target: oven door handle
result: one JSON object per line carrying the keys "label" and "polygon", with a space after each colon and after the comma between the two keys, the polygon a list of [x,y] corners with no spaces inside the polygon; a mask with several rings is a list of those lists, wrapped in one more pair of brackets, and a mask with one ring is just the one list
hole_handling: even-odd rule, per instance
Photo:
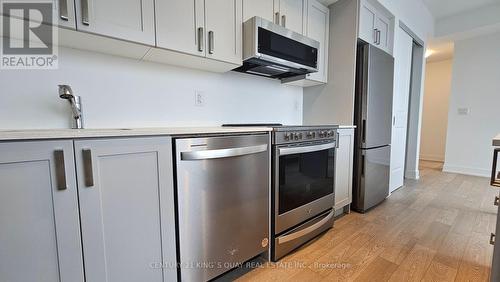
{"label": "oven door handle", "polygon": [[278,238],[278,244],[282,244],[297,239],[306,235],[320,228],[324,225],[333,217],[334,213],[333,209],[327,216],[318,222],[308,227],[296,232]]}
{"label": "oven door handle", "polygon": [[307,153],[312,152],[335,148],[336,144],[335,142],[331,142],[331,143],[322,144],[318,145],[307,146],[295,147],[291,147],[279,148],[279,155],[282,156],[288,155],[295,154]]}
{"label": "oven door handle", "polygon": [[233,157],[254,154],[264,152],[268,150],[268,146],[266,143],[261,145],[233,148],[222,149],[210,150],[197,151],[185,152],[181,152],[181,160],[201,160],[212,159]]}

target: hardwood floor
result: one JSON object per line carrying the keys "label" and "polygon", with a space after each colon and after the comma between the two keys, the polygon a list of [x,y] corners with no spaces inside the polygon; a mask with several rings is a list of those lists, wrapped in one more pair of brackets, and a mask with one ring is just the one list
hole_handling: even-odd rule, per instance
{"label": "hardwood floor", "polygon": [[493,204],[494,197],[499,191],[489,186],[488,179],[441,172],[439,168],[429,167],[423,164],[420,181],[407,181],[406,186],[396,191],[381,205],[365,214],[353,213],[344,216],[336,221],[334,228],[283,259],[278,263],[263,263],[260,267],[253,269],[239,269],[224,279],[242,281],[444,281],[489,281],[489,277],[493,248],[489,243],[489,234],[495,230],[496,208]]}

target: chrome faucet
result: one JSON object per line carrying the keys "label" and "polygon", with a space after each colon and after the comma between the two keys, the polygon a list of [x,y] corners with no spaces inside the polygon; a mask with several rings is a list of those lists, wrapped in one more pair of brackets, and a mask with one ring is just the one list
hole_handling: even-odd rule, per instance
{"label": "chrome faucet", "polygon": [[69,85],[58,85],[59,89],[59,96],[60,98],[68,100],[71,106],[73,118],[74,123],[73,124],[72,128],[75,129],[82,129],[84,126],[83,121],[83,117],[81,97],[73,95],[73,91]]}

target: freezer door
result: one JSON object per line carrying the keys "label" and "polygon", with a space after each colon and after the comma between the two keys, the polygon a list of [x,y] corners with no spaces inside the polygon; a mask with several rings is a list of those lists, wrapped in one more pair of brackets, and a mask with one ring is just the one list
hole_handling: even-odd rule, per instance
{"label": "freezer door", "polygon": [[361,91],[362,99],[362,118],[360,126],[360,130],[362,135],[361,148],[371,148],[391,144],[392,116],[393,90],[394,62],[393,57],[377,48],[369,45],[364,48],[364,54],[363,91]]}
{"label": "freezer door", "polygon": [[390,146],[380,147],[380,148],[365,150],[361,150],[360,154],[360,163],[359,184],[358,184],[354,208],[359,211],[364,212],[382,202],[388,196],[389,192],[390,159]]}

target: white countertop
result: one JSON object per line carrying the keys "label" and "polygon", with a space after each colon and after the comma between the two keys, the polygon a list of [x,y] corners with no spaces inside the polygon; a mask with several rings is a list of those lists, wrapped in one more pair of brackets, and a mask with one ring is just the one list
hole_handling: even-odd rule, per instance
{"label": "white countertop", "polygon": [[61,139],[85,138],[102,137],[116,137],[139,136],[159,136],[164,135],[168,136],[177,135],[232,133],[261,132],[267,132],[272,130],[272,128],[264,127],[171,127],[159,128],[137,128],[115,129],[48,129],[26,130],[0,130],[0,141],[19,140]]}
{"label": "white countertop", "polygon": [[493,146],[500,146],[500,134],[498,134],[493,140]]}

